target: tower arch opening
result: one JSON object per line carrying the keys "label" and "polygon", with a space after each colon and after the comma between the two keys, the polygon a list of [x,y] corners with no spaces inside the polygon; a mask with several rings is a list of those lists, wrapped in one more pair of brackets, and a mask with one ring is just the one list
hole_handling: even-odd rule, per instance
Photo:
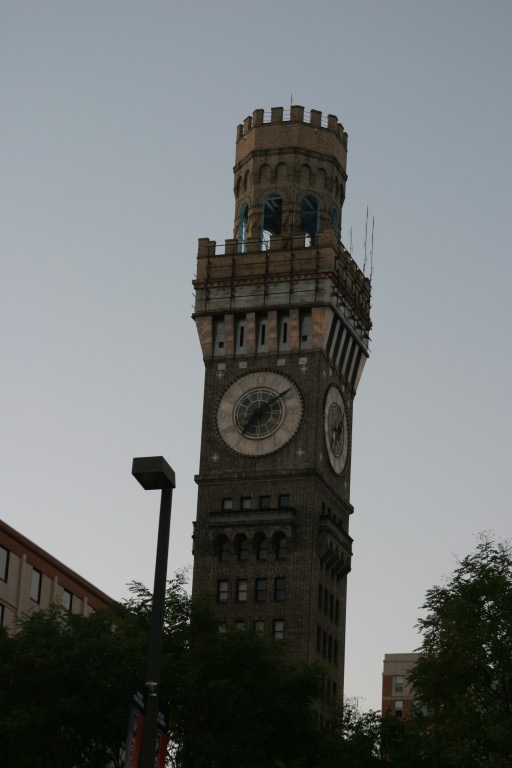
{"label": "tower arch opening", "polygon": [[316,197],[312,195],[305,195],[301,201],[301,222],[300,229],[306,236],[310,244],[313,245],[315,241],[315,236],[319,228],[319,203]]}

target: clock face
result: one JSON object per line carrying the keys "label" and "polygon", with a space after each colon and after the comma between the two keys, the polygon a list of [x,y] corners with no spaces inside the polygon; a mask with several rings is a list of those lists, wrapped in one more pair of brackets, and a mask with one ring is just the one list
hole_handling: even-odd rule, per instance
{"label": "clock face", "polygon": [[324,413],[325,436],[328,454],[331,465],[336,474],[341,474],[347,461],[349,440],[348,429],[348,420],[346,407],[341,393],[337,387],[331,386],[327,392]]}
{"label": "clock face", "polygon": [[302,420],[303,402],[299,389],[293,381],[287,377],[271,371],[258,371],[243,376],[235,381],[223,394],[217,412],[217,427],[220,435],[230,448],[243,455],[254,456],[269,454],[284,446],[295,434]]}

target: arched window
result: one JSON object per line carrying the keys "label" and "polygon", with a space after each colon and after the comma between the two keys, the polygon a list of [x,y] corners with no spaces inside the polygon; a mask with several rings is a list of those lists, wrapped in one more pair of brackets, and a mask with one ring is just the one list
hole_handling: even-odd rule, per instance
{"label": "arched window", "polygon": [[257,560],[264,561],[268,559],[268,551],[269,549],[268,540],[265,535],[260,533],[256,535],[254,539],[256,556]]}
{"label": "arched window", "polygon": [[230,557],[230,545],[227,539],[223,541],[219,551],[219,559],[221,562],[225,562],[229,561]]}
{"label": "arched window", "polygon": [[230,558],[230,542],[228,538],[225,534],[220,534],[215,538],[214,545],[214,553],[217,557],[220,562],[227,562]]}
{"label": "arched window", "polygon": [[249,542],[247,538],[244,534],[238,534],[235,540],[235,548],[237,555],[239,561],[244,562],[249,559],[249,550],[250,552]]}
{"label": "arched window", "polygon": [[247,239],[248,219],[248,203],[243,203],[240,207],[238,217],[238,253],[245,252]]}
{"label": "arched window", "polygon": [[317,199],[311,195],[303,196],[301,203],[301,231],[308,235],[311,241],[311,244],[314,244],[315,234],[318,230],[319,226],[319,205]]}
{"label": "arched window", "polygon": [[282,219],[282,197],[276,193],[271,193],[264,199],[263,206],[262,231],[270,234],[277,235],[281,233]]}
{"label": "arched window", "polygon": [[340,230],[340,220],[338,211],[335,207],[332,211],[332,227],[339,236]]}
{"label": "arched window", "polygon": [[274,535],[273,540],[273,547],[277,560],[286,560],[288,552],[287,541],[286,535],[282,532],[279,532]]}

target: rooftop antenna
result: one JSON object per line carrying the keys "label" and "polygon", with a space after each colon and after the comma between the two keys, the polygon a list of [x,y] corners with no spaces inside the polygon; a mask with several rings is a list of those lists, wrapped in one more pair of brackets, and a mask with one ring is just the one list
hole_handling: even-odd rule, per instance
{"label": "rooftop antenna", "polygon": [[367,257],[367,245],[368,223],[368,206],[367,204],[366,217],[365,231],[364,248],[364,258],[363,269],[363,273],[364,275],[366,271]]}
{"label": "rooftop antenna", "polygon": [[374,236],[374,217],[372,217],[372,229],[371,240],[370,261],[370,283],[371,283],[373,275],[373,258]]}
{"label": "rooftop antenna", "polygon": [[293,104],[293,95],[291,91],[290,98],[290,110]]}

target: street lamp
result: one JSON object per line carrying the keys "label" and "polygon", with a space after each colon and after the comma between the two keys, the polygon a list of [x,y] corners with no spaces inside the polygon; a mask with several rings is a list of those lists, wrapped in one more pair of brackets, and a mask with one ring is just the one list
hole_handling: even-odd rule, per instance
{"label": "street lamp", "polygon": [[146,681],[147,695],[139,768],[154,768],[155,751],[158,711],[158,690],[160,677],[162,638],[164,623],[166,582],[172,499],[172,491],[175,487],[175,473],[162,456],[133,458],[132,473],[145,490],[154,490],[161,489],[161,500],[154,582]]}

